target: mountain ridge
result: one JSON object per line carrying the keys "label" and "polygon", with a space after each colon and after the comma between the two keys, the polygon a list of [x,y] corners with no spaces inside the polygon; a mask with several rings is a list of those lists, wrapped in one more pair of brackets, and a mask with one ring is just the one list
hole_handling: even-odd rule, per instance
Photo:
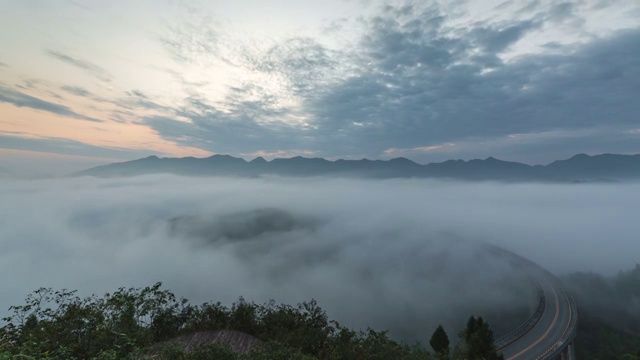
{"label": "mountain ridge", "polygon": [[187,157],[181,158],[160,158],[154,155],[144,158],[130,161],[99,166],[72,174],[72,176],[123,177],[165,173],[192,176],[216,176],[255,177],[272,175],[301,177],[310,176],[327,176],[381,178],[441,178],[467,180],[532,181],[578,182],[589,181],[616,181],[640,179],[640,155],[601,154],[595,155],[578,154],[567,159],[554,161],[546,165],[531,165],[488,157],[484,159],[460,160],[449,160],[437,163],[420,164],[403,157],[394,158],[389,160],[372,160],[364,158],[360,160],[312,158],[298,156],[289,158],[276,158],[268,161],[261,157],[248,161],[242,158],[218,154],[204,158]]}

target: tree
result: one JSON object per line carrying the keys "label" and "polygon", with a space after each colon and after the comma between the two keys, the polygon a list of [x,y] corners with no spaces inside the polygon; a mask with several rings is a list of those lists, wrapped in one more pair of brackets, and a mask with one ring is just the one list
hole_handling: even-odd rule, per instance
{"label": "tree", "polygon": [[482,317],[477,317],[471,316],[468,321],[465,329],[460,333],[460,337],[465,346],[463,352],[465,358],[470,359],[477,360],[481,359],[486,360],[499,360],[504,359],[502,355],[497,353],[494,343],[494,337],[493,332],[489,325]]}
{"label": "tree", "polygon": [[447,358],[449,353],[449,348],[450,342],[447,334],[442,326],[443,325],[439,325],[433,334],[430,340],[430,344],[434,351],[442,358]]}
{"label": "tree", "polygon": [[[82,359],[103,360],[166,359],[197,360],[311,360],[315,359],[434,360],[428,351],[417,345],[413,347],[391,340],[385,331],[369,330],[356,332],[330,320],[314,300],[293,306],[271,303],[260,305],[240,299],[229,308],[219,304],[190,305],[186,299],[180,299],[157,283],[151,287],[124,289],[99,297],[80,298],[72,291],[42,288],[27,297],[25,305],[10,307],[10,316],[0,319],[4,323],[0,327],[0,360],[34,359],[45,360],[78,360]],[[212,338],[212,333],[219,330],[233,330],[235,335],[225,336],[231,345],[207,341]],[[242,356],[234,352],[233,343],[244,349],[255,348]],[[203,340],[201,345],[196,338]]]}

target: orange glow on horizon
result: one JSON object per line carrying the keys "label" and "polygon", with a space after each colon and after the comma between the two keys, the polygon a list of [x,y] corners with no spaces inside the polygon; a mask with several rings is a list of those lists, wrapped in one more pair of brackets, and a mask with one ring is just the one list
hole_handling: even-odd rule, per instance
{"label": "orange glow on horizon", "polygon": [[28,108],[22,108],[0,102],[0,113],[4,115],[0,122],[0,134],[32,138],[56,138],[72,140],[95,146],[102,147],[155,151],[172,156],[180,157],[189,156],[204,157],[212,155],[211,152],[197,148],[180,146],[173,142],[163,139],[152,129],[143,125],[128,123],[120,123],[109,121],[98,123],[70,118]]}

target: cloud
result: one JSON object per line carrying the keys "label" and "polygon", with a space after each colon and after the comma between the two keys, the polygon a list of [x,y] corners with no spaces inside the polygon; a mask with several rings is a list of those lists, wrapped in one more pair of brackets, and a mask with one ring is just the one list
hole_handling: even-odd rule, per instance
{"label": "cloud", "polygon": [[[283,126],[280,131],[277,125],[267,128],[260,125],[250,118],[239,115],[233,115],[227,116],[223,113],[200,116],[194,115],[189,117],[190,122],[175,120],[169,117],[157,116],[148,117],[144,119],[144,124],[149,125],[165,139],[180,144],[194,146],[201,149],[212,151],[216,149],[218,153],[237,153],[255,148],[257,152],[261,148],[270,149],[276,141],[279,145],[286,148],[298,143],[296,139],[292,137],[296,134]],[[249,146],[246,142],[250,142]]]}
{"label": "cloud", "polygon": [[160,152],[125,148],[96,146],[81,142],[67,139],[51,137],[47,138],[37,138],[21,136],[14,134],[4,134],[0,131],[0,148],[41,152],[75,156],[79,155],[98,158],[102,158],[110,161],[114,161],[118,159],[127,160],[134,158],[139,158],[148,156],[152,154],[162,154]]}
{"label": "cloud", "polygon": [[329,78],[336,75],[331,73],[336,71],[339,64],[338,60],[341,54],[324,46],[315,39],[302,37],[292,37],[276,43],[271,46],[262,54],[251,54],[247,59],[252,70],[259,71],[269,74],[278,74],[284,78],[293,93],[303,95],[314,90],[322,83],[326,83]]}
{"label": "cloud", "polygon": [[183,178],[166,175],[125,179],[77,178],[51,181],[1,182],[0,272],[13,274],[5,279],[0,305],[4,308],[19,303],[24,295],[41,286],[77,289],[83,294],[108,292],[121,286],[142,286],[162,280],[171,290],[196,302],[221,301],[228,304],[241,295],[250,300],[293,303],[314,298],[339,322],[358,328],[390,329],[393,337],[425,341],[438,323],[445,323],[450,334],[460,329],[471,312],[495,317],[498,310],[520,313],[535,303],[526,281],[506,261],[488,256],[478,244],[485,240],[525,256],[558,273],[580,270],[614,272],[634,265],[639,251],[634,210],[640,193],[639,184],[593,185],[546,185],[536,184],[448,183],[420,180],[255,179]]}
{"label": "cloud", "polygon": [[[569,54],[550,54],[544,53],[523,55],[505,62],[499,54],[539,25],[528,21],[514,21],[498,27],[480,25],[452,30],[444,26],[441,12],[431,9],[413,16],[410,20],[398,21],[393,12],[367,21],[368,35],[364,37],[361,52],[368,54],[362,61],[361,72],[329,87],[307,103],[326,131],[343,135],[350,145],[368,149],[369,154],[402,144],[406,147],[419,147],[442,143],[463,141],[469,138],[490,138],[509,134],[558,130],[599,128],[604,124],[621,127],[632,125],[640,112],[640,106],[633,99],[640,84],[635,74],[640,72],[639,30],[621,31],[576,47]],[[347,145],[337,143],[334,150]]]}
{"label": "cloud", "polygon": [[312,157],[318,154],[316,151],[296,149],[294,150],[280,150],[270,151],[260,150],[255,152],[249,153],[241,153],[240,156],[251,159],[258,157],[262,157],[268,159],[297,157],[295,156]]}
{"label": "cloud", "polygon": [[93,95],[92,93],[84,88],[77,86],[76,86],[65,85],[60,88],[63,90],[74,95],[82,97],[88,97]]}
{"label": "cloud", "polygon": [[[424,6],[416,3],[383,6],[379,12],[359,18],[360,34],[350,48],[334,49],[315,38],[293,37],[279,41],[270,41],[263,48],[217,45],[235,59],[228,64],[262,75],[253,81],[241,82],[227,88],[227,96],[218,103],[209,102],[196,86],[190,88],[190,94],[176,110],[143,120],[163,137],[187,146],[193,146],[220,153],[234,154],[305,149],[326,157],[360,154],[376,159],[390,149],[406,149],[406,153],[424,154],[426,149],[443,144],[485,144],[509,154],[508,145],[517,152],[519,144],[500,140],[512,134],[566,133],[599,132],[616,136],[624,146],[603,147],[603,151],[637,151],[621,134],[635,124],[640,113],[636,89],[640,87],[640,29],[634,28],[597,34],[588,32],[584,24],[585,6],[574,3],[555,4],[531,1],[524,8],[516,2],[502,6],[506,15],[496,19],[466,19],[461,6],[439,3]],[[545,152],[548,160],[586,151],[591,137],[573,136],[571,142],[549,142],[544,139],[527,145],[533,151]],[[546,31],[569,28],[584,37],[572,44],[546,43],[539,48],[521,50],[522,45]],[[456,153],[453,146],[440,152],[473,158],[473,150]],[[217,53],[207,47],[200,47],[215,57]]]}
{"label": "cloud", "polygon": [[78,68],[83,70],[89,74],[104,82],[109,82],[113,80],[114,76],[106,70],[99,66],[89,61],[73,57],[60,51],[54,50],[46,50],[46,54],[56,59]]}
{"label": "cloud", "polygon": [[50,86],[51,84],[47,81],[43,79],[35,78],[25,78],[27,79],[22,79],[22,82],[20,83],[15,84],[15,87],[22,89],[29,90],[42,90]]}
{"label": "cloud", "polygon": [[[481,27],[475,28],[471,31],[472,41],[479,50],[494,55],[502,53],[532,30],[540,27],[540,24],[532,21],[524,21],[506,25],[508,26],[499,26]],[[499,63],[499,59],[495,61]]]}
{"label": "cloud", "polygon": [[67,106],[54,103],[43,100],[26,94],[9,88],[4,86],[0,85],[0,102],[3,102],[11,104],[17,107],[26,107],[31,109],[44,111],[65,117],[94,122],[104,122],[102,120],[76,113]]}
{"label": "cloud", "polygon": [[68,0],[68,2],[74,6],[84,10],[87,11],[92,11],[94,10],[90,7],[84,4],[82,4],[72,0]]}
{"label": "cloud", "polygon": [[504,160],[523,162],[531,164],[545,164],[563,157],[558,157],[557,153],[573,155],[578,150],[582,153],[593,155],[609,153],[634,154],[638,153],[638,133],[627,127],[610,127],[605,126],[597,128],[564,130],[557,130],[542,132],[516,133],[503,136],[470,138],[452,143],[437,144],[424,147],[408,148],[389,148],[382,153],[385,158],[402,156],[411,158],[420,163],[437,162],[453,159],[480,159],[492,156]]}
{"label": "cloud", "polygon": [[224,42],[224,37],[222,31],[220,21],[214,16],[208,13],[194,2],[184,2],[180,4],[179,14],[176,20],[166,24],[166,31],[159,36],[159,41],[173,58],[180,63],[201,64],[208,64],[217,59],[221,59],[226,62],[229,62],[220,51],[221,46],[220,42]]}
{"label": "cloud", "polygon": [[444,144],[437,145],[418,147],[409,149],[405,149],[391,148],[384,150],[383,153],[386,156],[396,157],[403,156],[407,154],[418,153],[430,152],[437,151],[457,146],[453,143],[446,143]]}
{"label": "cloud", "polygon": [[104,101],[112,103],[117,106],[123,111],[122,109],[126,109],[130,111],[134,111],[142,109],[151,110],[155,112],[170,113],[176,113],[176,109],[166,106],[160,104],[143,93],[142,91],[133,89],[125,92],[124,96],[110,100],[102,100]]}
{"label": "cloud", "polygon": [[272,147],[276,144],[287,150],[300,148],[301,143],[310,139],[300,138],[300,129],[305,125],[292,125],[283,120],[293,116],[286,107],[280,107],[274,103],[274,98],[263,92],[259,85],[248,85],[233,88],[222,104],[214,105],[201,96],[195,95],[185,98],[182,106],[167,110],[167,115],[148,116],[143,119],[143,123],[153,128],[165,139],[187,146],[192,146],[220,153],[248,153],[262,150],[273,151]]}

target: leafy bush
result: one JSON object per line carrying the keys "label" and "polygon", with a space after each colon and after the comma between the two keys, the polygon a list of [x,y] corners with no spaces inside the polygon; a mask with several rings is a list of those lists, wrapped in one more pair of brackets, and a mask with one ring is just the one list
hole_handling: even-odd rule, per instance
{"label": "leafy bush", "polygon": [[96,360],[150,358],[144,352],[155,344],[168,341],[178,336],[203,331],[232,330],[245,332],[263,341],[264,345],[244,355],[239,355],[221,345],[200,346],[187,352],[178,345],[166,347],[152,358],[181,359],[300,359],[431,359],[429,353],[423,349],[398,343],[388,338],[387,333],[370,330],[355,332],[330,319],[314,300],[296,305],[257,304],[240,299],[228,308],[219,303],[205,303],[198,306],[189,304],[187,300],[178,298],[168,290],[161,289],[161,282],[146,288],[121,288],[102,297],[93,296],[81,298],[73,291],[42,288],[29,295],[23,305],[9,307],[12,314],[2,320],[6,323],[0,330],[0,359],[22,359],[55,360],[92,359]]}

